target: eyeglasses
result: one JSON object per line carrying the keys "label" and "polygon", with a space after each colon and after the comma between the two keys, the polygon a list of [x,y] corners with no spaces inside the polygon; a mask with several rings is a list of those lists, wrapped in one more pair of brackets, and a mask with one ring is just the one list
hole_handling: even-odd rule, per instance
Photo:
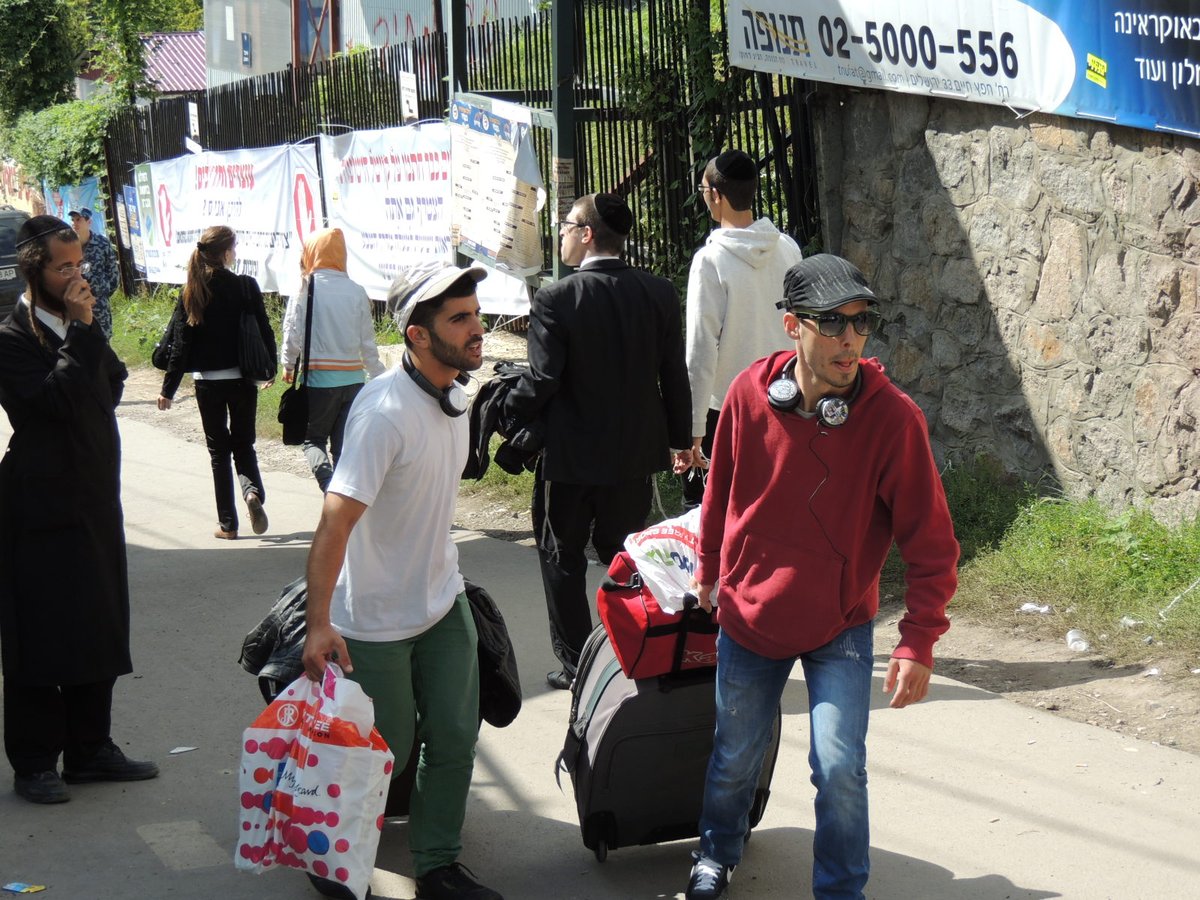
{"label": "eyeglasses", "polygon": [[702,184],[697,187],[698,193],[703,194],[710,191],[715,190],[711,186]]}
{"label": "eyeglasses", "polygon": [[560,230],[570,227],[579,228],[591,227],[584,223],[573,222],[568,220],[562,220],[559,225]]}
{"label": "eyeglasses", "polygon": [[811,313],[792,311],[797,318],[814,320],[821,335],[827,337],[837,337],[843,334],[848,323],[852,323],[856,333],[861,336],[867,336],[873,333],[881,324],[882,318],[877,311],[868,310],[849,316],[839,313]]}
{"label": "eyeglasses", "polygon": [[85,261],[77,266],[71,265],[61,266],[52,270],[57,274],[63,277],[72,278],[78,275],[86,277],[90,272],[92,267],[90,263]]}

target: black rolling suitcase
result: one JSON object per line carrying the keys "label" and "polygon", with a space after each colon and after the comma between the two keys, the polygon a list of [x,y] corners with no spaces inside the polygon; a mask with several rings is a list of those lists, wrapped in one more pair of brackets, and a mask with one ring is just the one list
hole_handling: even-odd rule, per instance
{"label": "black rolling suitcase", "polygon": [[[653,844],[697,836],[708,760],[712,749],[715,720],[715,668],[695,669],[676,674],[633,680],[624,675],[603,626],[598,626],[585,642],[573,688],[569,727],[557,768],[569,772],[574,789],[583,842],[602,863],[610,850],[633,845]],[[750,818],[750,828],[758,824],[765,810],[778,750],[781,720],[778,712],[771,744],[767,747]]]}

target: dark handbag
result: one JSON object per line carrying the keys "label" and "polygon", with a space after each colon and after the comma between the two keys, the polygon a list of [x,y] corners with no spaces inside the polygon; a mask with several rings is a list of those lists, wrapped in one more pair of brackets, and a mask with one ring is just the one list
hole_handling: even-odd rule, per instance
{"label": "dark handbag", "polygon": [[240,320],[238,351],[239,369],[246,380],[257,382],[268,382],[275,378],[277,365],[274,355],[267,347],[256,317],[250,309],[248,297],[244,297],[244,302]]}
{"label": "dark handbag", "polygon": [[283,427],[282,443],[289,446],[296,446],[303,443],[306,436],[308,420],[308,397],[302,383],[295,382],[285,389],[280,397],[277,419]]}
{"label": "dark handbag", "polygon": [[522,694],[514,650],[500,610],[486,590],[470,581],[465,581],[465,591],[478,634],[479,690],[480,718],[497,728],[505,727],[515,719],[522,705]]}
{"label": "dark handbag", "polygon": [[169,366],[173,343],[178,309],[178,304],[172,311],[171,316],[161,339],[155,346],[151,355],[151,361],[154,367],[163,371],[167,371]]}
{"label": "dark handbag", "polygon": [[306,312],[304,348],[301,364],[297,367],[292,384],[281,394],[277,418],[283,429],[282,441],[285,445],[294,446],[302,444],[306,437],[308,421],[308,398],[303,381],[307,374],[311,341],[314,282],[310,274],[308,288],[308,300]]}

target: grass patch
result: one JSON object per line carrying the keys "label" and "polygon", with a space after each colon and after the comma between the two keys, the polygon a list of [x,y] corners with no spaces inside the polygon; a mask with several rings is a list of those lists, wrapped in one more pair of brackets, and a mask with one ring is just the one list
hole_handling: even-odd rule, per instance
{"label": "grass patch", "polygon": [[[998,623],[1019,622],[1061,639],[1069,628],[1082,628],[1096,650],[1125,663],[1146,656],[1146,639],[1166,650],[1200,661],[1200,586],[1184,594],[1200,577],[1200,519],[1169,529],[1144,510],[1130,509],[1115,514],[1094,500],[1076,501],[1042,497],[1026,504],[995,550],[981,554],[961,567],[959,592],[953,606],[973,617]],[[1017,612],[1026,601],[1052,607],[1047,616]]]}

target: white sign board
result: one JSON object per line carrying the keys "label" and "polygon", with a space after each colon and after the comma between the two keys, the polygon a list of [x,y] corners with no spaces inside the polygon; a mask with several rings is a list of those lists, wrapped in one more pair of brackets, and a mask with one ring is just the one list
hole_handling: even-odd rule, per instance
{"label": "white sign board", "polygon": [[184,284],[187,263],[203,230],[213,225],[227,225],[237,233],[237,272],[253,276],[264,291],[282,291],[298,282],[302,241],[320,226],[320,200],[315,151],[311,146],[284,146],[262,149],[202,153],[138,167],[138,191],[148,281]]}

